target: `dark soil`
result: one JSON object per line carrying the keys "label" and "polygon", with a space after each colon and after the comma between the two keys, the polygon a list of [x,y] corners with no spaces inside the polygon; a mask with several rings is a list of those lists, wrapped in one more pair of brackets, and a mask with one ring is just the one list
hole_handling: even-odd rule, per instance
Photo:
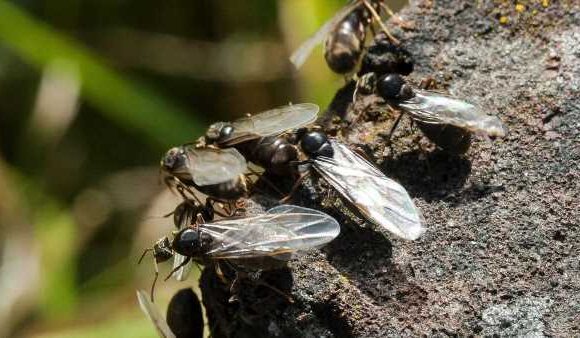
{"label": "dark soil", "polygon": [[[364,144],[387,175],[401,182],[408,190],[424,214],[428,225],[427,233],[414,243],[383,237],[357,219],[353,220],[333,207],[333,199],[324,194],[325,210],[337,218],[344,227],[340,237],[321,251],[312,253],[290,263],[291,271],[265,273],[265,278],[273,285],[287,284],[282,289],[292,295],[292,304],[268,288],[247,286],[240,290],[242,300],[228,304],[229,294],[219,282],[213,269],[206,269],[202,278],[203,297],[214,336],[342,337],[510,335],[547,336],[580,336],[580,63],[580,3],[576,1],[546,1],[548,8],[535,1],[519,12],[511,1],[436,1],[415,1],[401,12],[401,17],[415,24],[413,29],[402,29],[391,20],[390,26],[415,58],[415,71],[409,78],[417,82],[428,75],[434,77],[441,86],[454,95],[481,105],[505,122],[509,130],[507,138],[492,141],[475,139],[465,156],[454,156],[437,149],[404,119],[394,135],[392,147],[388,147],[384,136],[394,121],[389,116],[368,114],[347,135],[337,134],[348,143]],[[340,112],[346,106],[336,101],[331,110]],[[315,184],[316,189],[304,189],[307,195],[325,188]],[[358,107],[347,106],[346,120]],[[317,198],[309,198],[304,204],[314,204]],[[350,96],[346,87],[342,97]]]}

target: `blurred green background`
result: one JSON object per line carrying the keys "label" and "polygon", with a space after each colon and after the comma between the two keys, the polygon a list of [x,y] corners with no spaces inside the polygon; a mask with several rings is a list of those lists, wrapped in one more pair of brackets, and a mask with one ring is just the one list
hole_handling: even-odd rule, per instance
{"label": "blurred green background", "polygon": [[[172,0],[168,1],[96,0],[34,0],[0,1],[0,337],[156,337],[155,332],[137,307],[135,288],[148,289],[153,277],[153,267],[149,259],[137,267],[136,262],[142,250],[172,229],[171,220],[161,217],[174,209],[178,199],[163,189],[158,179],[158,162],[164,151],[172,146],[197,139],[210,122],[230,119],[292,102],[314,102],[325,107],[344,80],[325,66],[319,47],[300,72],[294,71],[286,59],[294,49],[346,2],[342,0]],[[157,284],[158,304],[163,310],[171,294],[178,288],[196,284],[192,277],[186,284],[173,281]],[[162,274],[169,272],[169,266],[163,266]]]}

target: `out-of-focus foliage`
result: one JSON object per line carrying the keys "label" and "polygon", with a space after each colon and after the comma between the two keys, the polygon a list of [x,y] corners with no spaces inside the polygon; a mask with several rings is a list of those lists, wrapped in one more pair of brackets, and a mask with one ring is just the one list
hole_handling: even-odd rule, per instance
{"label": "out-of-focus foliage", "polygon": [[[171,219],[162,217],[175,207],[177,198],[164,191],[158,180],[158,161],[164,150],[173,145],[195,140],[208,124],[217,120],[230,119],[290,102],[314,102],[325,107],[344,80],[327,69],[319,48],[300,72],[294,71],[287,59],[293,49],[345,3],[341,0],[212,0],[140,1],[54,0],[0,1],[0,253],[0,336],[81,337],[155,337],[155,332],[137,307],[134,290],[149,287],[153,277],[151,259],[137,267],[136,261],[143,249],[172,229]],[[163,308],[172,293],[184,285],[171,281],[158,284],[158,305]],[[162,274],[169,271],[169,266],[163,266]],[[195,276],[187,283],[196,284]]]}
{"label": "out-of-focus foliage", "polygon": [[49,27],[29,17],[16,7],[6,2],[0,2],[0,12],[2,16],[0,23],[0,37],[4,44],[24,60],[31,64],[42,68],[56,60],[67,63],[73,69],[77,71],[82,91],[82,95],[104,115],[125,128],[142,132],[148,137],[162,144],[179,142],[195,129],[192,118],[187,118],[183,110],[174,106],[162,97],[139,83],[130,81],[122,77],[108,67],[97,57],[76,43],[57,33]]}

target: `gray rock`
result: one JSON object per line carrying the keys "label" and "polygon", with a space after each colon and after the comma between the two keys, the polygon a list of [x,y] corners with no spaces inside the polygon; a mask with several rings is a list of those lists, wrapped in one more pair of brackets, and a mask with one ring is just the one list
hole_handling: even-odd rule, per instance
{"label": "gray rock", "polygon": [[[383,170],[406,187],[424,214],[428,224],[428,232],[414,243],[383,237],[358,220],[346,216],[342,204],[326,197],[324,184],[314,184],[295,202],[309,205],[322,200],[324,208],[342,223],[343,231],[339,238],[321,251],[306,255],[290,263],[290,271],[265,273],[263,277],[294,298],[292,305],[263,287],[244,285],[240,302],[228,304],[229,292],[216,277],[213,269],[205,269],[201,283],[203,298],[214,337],[318,337],[451,336],[487,335],[508,336],[580,336],[580,197],[580,37],[578,1],[551,1],[546,9],[538,2],[529,2],[524,12],[518,14],[512,2],[438,0],[434,1],[413,1],[401,14],[405,20],[414,21],[415,30],[405,30],[389,25],[414,55],[416,63],[411,79],[417,81],[426,76],[434,76],[449,92],[485,107],[503,120],[509,129],[507,138],[494,141],[476,140],[465,157],[455,157],[435,149],[404,121],[395,134],[390,149],[381,135],[392,125],[392,118],[377,117],[352,129],[345,137],[346,142],[365,143]],[[499,16],[507,16],[508,24],[500,25]],[[431,147],[428,153],[419,150],[419,145]],[[310,196],[322,191],[320,199]],[[335,103],[333,110],[345,106]]]}

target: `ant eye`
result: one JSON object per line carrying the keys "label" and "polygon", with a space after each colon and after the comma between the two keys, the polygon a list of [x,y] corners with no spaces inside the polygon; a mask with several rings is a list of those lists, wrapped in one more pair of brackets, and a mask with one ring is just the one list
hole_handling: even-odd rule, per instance
{"label": "ant eye", "polygon": [[234,129],[231,125],[227,125],[223,127],[222,127],[220,131],[220,138],[224,139],[229,137],[233,133]]}

